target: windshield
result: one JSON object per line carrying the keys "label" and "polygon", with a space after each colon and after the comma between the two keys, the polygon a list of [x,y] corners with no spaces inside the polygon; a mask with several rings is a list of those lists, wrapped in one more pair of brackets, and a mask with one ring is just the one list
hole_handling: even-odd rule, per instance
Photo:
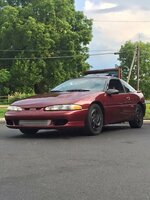
{"label": "windshield", "polygon": [[58,92],[71,91],[69,92],[76,91],[103,91],[105,86],[106,80],[105,78],[77,78],[79,79],[75,79],[69,80],[59,85],[50,91],[54,92]]}

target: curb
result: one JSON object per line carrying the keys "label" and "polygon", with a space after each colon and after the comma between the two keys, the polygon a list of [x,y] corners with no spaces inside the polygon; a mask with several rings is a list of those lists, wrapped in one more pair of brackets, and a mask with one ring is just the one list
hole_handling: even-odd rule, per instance
{"label": "curb", "polygon": [[0,108],[7,108],[9,106],[7,105],[0,105]]}
{"label": "curb", "polygon": [[150,124],[150,120],[144,120],[144,124]]}
{"label": "curb", "polygon": [[0,123],[5,123],[5,118],[0,118]]}

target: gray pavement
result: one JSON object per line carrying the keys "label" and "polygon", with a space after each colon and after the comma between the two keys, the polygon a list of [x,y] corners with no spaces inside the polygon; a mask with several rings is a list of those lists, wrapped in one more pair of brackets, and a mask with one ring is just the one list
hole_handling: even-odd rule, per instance
{"label": "gray pavement", "polygon": [[0,124],[0,200],[85,200],[150,200],[150,130],[149,132],[150,125],[146,124],[140,129],[131,129],[128,124],[107,126],[101,134],[93,137],[85,136],[80,132],[65,132],[61,133],[57,132],[43,131],[36,135],[31,137],[26,137],[20,134],[18,130],[13,130],[6,128],[4,124]]}

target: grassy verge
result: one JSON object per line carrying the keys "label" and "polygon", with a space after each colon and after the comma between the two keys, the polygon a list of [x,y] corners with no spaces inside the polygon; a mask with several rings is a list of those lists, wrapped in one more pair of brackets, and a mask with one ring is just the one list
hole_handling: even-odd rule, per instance
{"label": "grassy verge", "polygon": [[[146,114],[144,118],[144,119],[149,120],[150,120],[150,104],[147,104],[146,107]],[[7,109],[7,107],[5,106],[0,106],[0,118],[4,118],[4,115]]]}
{"label": "grassy verge", "polygon": [[150,120],[150,104],[146,104],[146,113],[144,119],[149,120]]}
{"label": "grassy verge", "polygon": [[4,118],[4,114],[5,114],[7,108],[5,107],[0,107],[0,118]]}

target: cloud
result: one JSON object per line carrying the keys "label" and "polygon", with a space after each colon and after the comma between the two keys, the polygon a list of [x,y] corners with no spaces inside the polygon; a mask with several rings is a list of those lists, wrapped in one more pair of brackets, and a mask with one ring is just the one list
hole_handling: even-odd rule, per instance
{"label": "cloud", "polygon": [[[121,45],[125,43],[126,41],[130,40],[135,42],[135,41],[139,40],[139,34],[142,41],[147,42],[150,40],[150,22],[141,22],[146,21],[150,19],[150,5],[148,0],[143,0],[141,3],[141,0],[132,0],[128,1],[116,0],[109,0],[105,1],[95,0],[85,0],[85,4],[84,11],[88,18],[93,18],[93,39],[90,45],[90,49],[104,50],[109,49],[114,49],[115,52],[120,49]],[[91,65],[97,66],[103,64],[103,67],[108,66],[108,61],[110,61],[107,56],[102,57],[94,57],[89,59]],[[114,59],[111,54],[111,57],[114,63]],[[117,64],[117,57],[116,62]]]}
{"label": "cloud", "polygon": [[102,10],[116,8],[117,6],[117,4],[111,3],[106,3],[108,2],[104,3],[100,3],[96,4],[93,2],[89,0],[87,0],[85,3],[85,11],[93,11]]}
{"label": "cloud", "polygon": [[110,0],[104,1],[106,0],[101,1],[91,0],[86,0],[85,3],[85,8],[84,6],[85,12],[100,12],[102,13],[107,12],[105,13],[112,12],[116,12],[124,10],[140,9],[149,11],[150,7],[149,0],[142,0],[144,1],[138,0],[132,0],[128,1],[118,0]]}
{"label": "cloud", "polygon": [[103,2],[97,3],[97,4],[90,0],[86,0],[88,1],[85,1],[85,6],[84,8],[85,12],[102,13],[117,12],[124,9],[124,7],[119,5],[115,3]]}
{"label": "cloud", "polygon": [[126,9],[140,9],[145,10],[150,9],[150,7],[149,0],[131,0],[129,1],[125,0],[127,1],[119,0],[111,0],[111,2],[117,2],[118,4],[119,5],[125,8]]}

